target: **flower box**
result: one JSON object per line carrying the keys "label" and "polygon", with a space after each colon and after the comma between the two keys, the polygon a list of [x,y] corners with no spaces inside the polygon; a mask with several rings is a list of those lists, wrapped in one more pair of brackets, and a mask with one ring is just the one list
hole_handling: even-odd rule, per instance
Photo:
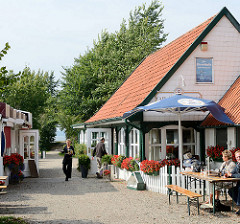
{"label": "flower box", "polygon": [[149,175],[153,175],[155,176],[159,175],[160,164],[159,161],[149,160],[146,160],[142,161],[142,162],[140,166],[141,172],[142,170],[145,174]]}

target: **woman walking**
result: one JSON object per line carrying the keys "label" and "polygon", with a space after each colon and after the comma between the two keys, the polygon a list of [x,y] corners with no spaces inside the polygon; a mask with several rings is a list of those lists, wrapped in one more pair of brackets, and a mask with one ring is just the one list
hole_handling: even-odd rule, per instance
{"label": "woman walking", "polygon": [[63,165],[63,171],[65,175],[66,176],[65,181],[68,181],[68,178],[71,178],[72,168],[72,156],[75,155],[74,149],[72,145],[71,147],[71,140],[69,139],[66,140],[66,145],[63,150],[64,154]]}

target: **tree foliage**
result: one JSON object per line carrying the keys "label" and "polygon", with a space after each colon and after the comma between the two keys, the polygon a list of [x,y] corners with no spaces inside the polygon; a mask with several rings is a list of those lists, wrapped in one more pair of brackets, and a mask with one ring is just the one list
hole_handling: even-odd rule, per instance
{"label": "tree foliage", "polygon": [[40,129],[40,149],[45,150],[48,148],[50,143],[53,142],[56,135],[57,117],[56,118],[57,110],[57,105],[56,101],[57,93],[57,88],[58,82],[54,81],[54,75],[52,71],[51,73],[40,71],[36,72],[29,69],[31,68],[25,68],[22,72],[20,77],[8,86],[2,93],[1,100],[7,103],[13,107],[20,110],[27,111],[32,113],[33,125],[33,129]]}
{"label": "tree foliage", "polygon": [[20,79],[13,83],[4,91],[2,96],[3,100],[14,108],[31,112],[33,116],[33,127],[39,129],[41,124],[39,122],[41,113],[44,113],[45,108],[47,105],[47,101],[51,94],[52,83],[50,81],[53,74],[49,75],[48,72],[44,72],[40,71],[36,72],[32,71],[28,68],[25,68],[21,75]]}
{"label": "tree foliage", "polygon": [[[5,89],[19,78],[20,73],[17,74],[9,73],[6,67],[7,66],[2,66],[4,67],[0,67],[0,93],[2,93]],[[9,43],[6,43],[4,48],[0,51],[0,62],[7,53],[10,48],[10,47]]]}
{"label": "tree foliage", "polygon": [[163,7],[158,1],[154,0],[147,8],[145,4],[138,7],[131,13],[127,24],[124,19],[121,25],[120,30],[114,33],[110,33],[103,31],[99,36],[97,41],[94,41],[92,49],[88,49],[86,53],[75,59],[73,67],[65,68],[63,75],[62,90],[59,96],[62,114],[80,117],[80,121],[84,121],[91,117],[107,100],[116,90],[126,78],[134,69],[146,56],[160,48],[161,45],[166,39],[167,34],[163,32],[164,27],[163,24],[164,20],[161,19]]}

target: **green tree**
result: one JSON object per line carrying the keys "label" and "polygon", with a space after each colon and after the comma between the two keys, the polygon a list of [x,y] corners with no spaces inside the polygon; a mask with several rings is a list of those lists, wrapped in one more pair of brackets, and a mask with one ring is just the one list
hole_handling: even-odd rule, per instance
{"label": "green tree", "polygon": [[58,117],[58,123],[60,127],[60,130],[64,131],[66,136],[66,139],[70,139],[74,142],[77,138],[77,131],[72,128],[71,126],[75,123],[79,121],[79,118],[77,117],[72,116],[63,114],[64,113],[58,113],[57,119]]}
{"label": "green tree", "polygon": [[159,1],[154,0],[147,8],[145,3],[130,13],[130,17],[127,24],[124,19],[118,31],[111,34],[104,30],[99,36],[98,40],[94,42],[92,49],[88,49],[86,53],[75,59],[73,67],[65,68],[63,75],[62,89],[59,95],[60,109],[64,115],[79,117],[79,121],[84,121],[91,117],[106,101],[116,90],[126,78],[145,57],[154,51],[160,48],[162,43],[166,40],[167,35],[163,31],[164,27],[163,24],[164,20],[161,19],[163,7]]}
{"label": "green tree", "polygon": [[47,101],[50,95],[51,90],[49,84],[49,74],[46,72],[39,71],[36,73],[28,68],[25,68],[19,80],[15,82],[4,91],[2,97],[4,101],[13,107],[17,109],[21,109],[22,110],[31,112],[33,116],[33,128],[40,129],[40,124],[39,122],[41,113],[44,113],[44,110],[47,104]]}
{"label": "green tree", "polygon": [[[0,67],[0,94],[10,85],[14,82],[19,78],[20,73],[17,74],[9,73],[6,67],[7,66],[2,66],[4,67]],[[0,62],[7,53],[10,48],[10,47],[9,43],[6,43],[4,48],[0,51]]]}
{"label": "green tree", "polygon": [[2,93],[2,100],[17,109],[30,112],[32,113],[33,125],[33,129],[39,129],[40,133],[40,149],[45,150],[48,148],[50,143],[54,141],[54,137],[56,136],[56,131],[57,121],[56,117],[57,113],[57,90],[58,82],[54,82],[54,75],[52,71],[51,73],[40,71],[36,72],[29,69],[31,68],[25,68],[21,75],[19,79],[14,82],[10,85]]}

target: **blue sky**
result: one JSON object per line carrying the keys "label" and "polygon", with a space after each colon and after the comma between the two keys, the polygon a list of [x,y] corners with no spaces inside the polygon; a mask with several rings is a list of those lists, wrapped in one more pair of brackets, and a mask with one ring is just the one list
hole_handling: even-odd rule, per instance
{"label": "blue sky", "polygon": [[[56,78],[59,79],[63,70],[61,66],[71,66],[75,58],[84,53],[88,47],[92,47],[93,40],[97,38],[101,31],[105,29],[110,32],[118,31],[123,18],[128,19],[130,11],[136,7],[145,3],[149,4],[152,1],[140,0],[62,0],[0,0],[0,6],[1,10],[0,17],[0,48],[2,49],[5,43],[9,42],[11,49],[1,62],[0,66],[4,66],[17,72],[28,66],[33,70],[54,71]],[[225,5],[240,23],[240,0],[234,0],[162,0],[164,6],[163,17],[165,20],[165,32],[169,34],[167,43],[173,40],[182,34],[193,28],[221,10]]]}

